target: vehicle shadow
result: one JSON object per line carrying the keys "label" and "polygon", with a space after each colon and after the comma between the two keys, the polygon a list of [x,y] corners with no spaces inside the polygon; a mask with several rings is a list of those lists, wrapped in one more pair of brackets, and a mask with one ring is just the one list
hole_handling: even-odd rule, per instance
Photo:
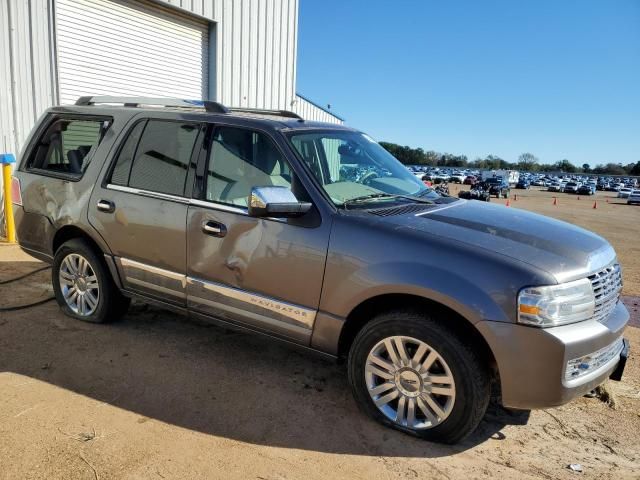
{"label": "vehicle shadow", "polygon": [[[37,379],[147,417],[188,429],[253,444],[345,454],[408,457],[441,457],[461,452],[489,439],[504,440],[504,425],[528,423],[529,412],[509,412],[493,403],[477,431],[468,439],[456,446],[446,446],[419,440],[378,425],[359,411],[350,393],[344,366],[309,355],[268,339],[198,323],[171,312],[136,304],[122,321],[110,324],[98,325],[79,322],[63,315],[54,301],[44,305],[14,312],[0,312],[0,369]],[[41,291],[41,285],[48,281],[50,273],[46,270],[20,282],[0,286],[0,307],[12,304],[16,298],[30,298],[31,303],[51,293]],[[0,262],[0,280],[42,266],[38,263],[5,264]]]}

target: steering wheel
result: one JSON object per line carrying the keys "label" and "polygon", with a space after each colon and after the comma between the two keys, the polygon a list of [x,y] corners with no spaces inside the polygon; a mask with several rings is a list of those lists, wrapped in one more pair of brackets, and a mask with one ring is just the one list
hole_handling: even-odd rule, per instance
{"label": "steering wheel", "polygon": [[370,181],[374,179],[379,177],[377,173],[375,171],[371,171],[367,173],[360,179],[360,183],[364,185],[369,185]]}

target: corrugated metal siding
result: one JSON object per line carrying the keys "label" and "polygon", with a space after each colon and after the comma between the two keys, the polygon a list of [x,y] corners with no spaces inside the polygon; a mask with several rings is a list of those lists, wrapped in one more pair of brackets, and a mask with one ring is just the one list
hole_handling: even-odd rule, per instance
{"label": "corrugated metal siding", "polygon": [[190,98],[199,99],[207,96],[208,56],[208,22],[191,15],[183,15],[176,10],[148,2],[125,2],[121,0],[56,0],[56,23],[60,100],[61,104],[72,104],[81,96],[98,94],[111,95]]}
{"label": "corrugated metal siding", "polygon": [[[303,100],[295,98],[298,15],[298,0],[154,0],[157,4],[175,7],[194,14],[216,24],[215,50],[209,55],[215,75],[215,99],[230,106],[243,106],[257,108],[294,110],[306,118],[339,123],[335,118]],[[0,0],[0,143],[0,149],[16,152],[25,140],[35,120],[44,109],[58,102],[57,81],[53,35],[53,0]]]}
{"label": "corrugated metal siding", "polygon": [[51,38],[51,23],[52,5],[50,0],[0,0],[0,152],[18,152],[36,120],[44,110],[55,102],[56,94],[55,87],[54,48]]}
{"label": "corrugated metal siding", "polygon": [[294,105],[291,109],[302,117],[307,120],[340,124],[345,123],[342,119],[333,114],[326,111],[299,95],[296,95],[296,101]]}
{"label": "corrugated metal siding", "polygon": [[217,23],[216,80],[216,100],[233,107],[242,107],[292,110],[295,97],[296,65],[298,22],[298,0],[156,0],[188,11]]}

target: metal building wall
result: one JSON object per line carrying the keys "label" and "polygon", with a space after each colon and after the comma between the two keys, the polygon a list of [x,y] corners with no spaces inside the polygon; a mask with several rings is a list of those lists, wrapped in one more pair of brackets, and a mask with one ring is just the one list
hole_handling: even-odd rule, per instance
{"label": "metal building wall", "polygon": [[158,0],[198,15],[216,23],[215,28],[217,50],[215,61],[215,82],[216,100],[230,106],[273,109],[291,109],[295,97],[298,12],[298,0]]}
{"label": "metal building wall", "polygon": [[[257,108],[294,110],[306,118],[338,122],[335,118],[295,94],[298,16],[298,0],[153,0],[160,4],[170,5],[211,21],[212,46],[210,62],[213,75],[209,80],[216,100],[228,105]],[[53,16],[55,0],[0,0],[0,150],[18,152],[38,116],[48,107],[58,102]]]}
{"label": "metal building wall", "polygon": [[44,110],[57,101],[56,76],[53,59],[55,55],[54,45],[52,41],[52,0],[0,0],[0,152],[18,152],[36,120]]}
{"label": "metal building wall", "polygon": [[296,100],[294,106],[289,108],[305,119],[308,120],[323,122],[340,124],[344,123],[344,119],[322,108],[299,94],[297,94],[295,98]]}

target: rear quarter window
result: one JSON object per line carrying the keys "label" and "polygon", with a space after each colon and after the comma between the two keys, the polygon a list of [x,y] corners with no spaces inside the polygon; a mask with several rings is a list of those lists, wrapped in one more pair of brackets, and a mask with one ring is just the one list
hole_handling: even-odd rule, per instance
{"label": "rear quarter window", "polygon": [[26,166],[27,170],[34,170],[40,173],[79,179],[86,170],[95,152],[111,122],[111,118],[101,118],[76,116],[70,117],[66,116],[52,119],[43,134],[38,138],[28,159]]}

